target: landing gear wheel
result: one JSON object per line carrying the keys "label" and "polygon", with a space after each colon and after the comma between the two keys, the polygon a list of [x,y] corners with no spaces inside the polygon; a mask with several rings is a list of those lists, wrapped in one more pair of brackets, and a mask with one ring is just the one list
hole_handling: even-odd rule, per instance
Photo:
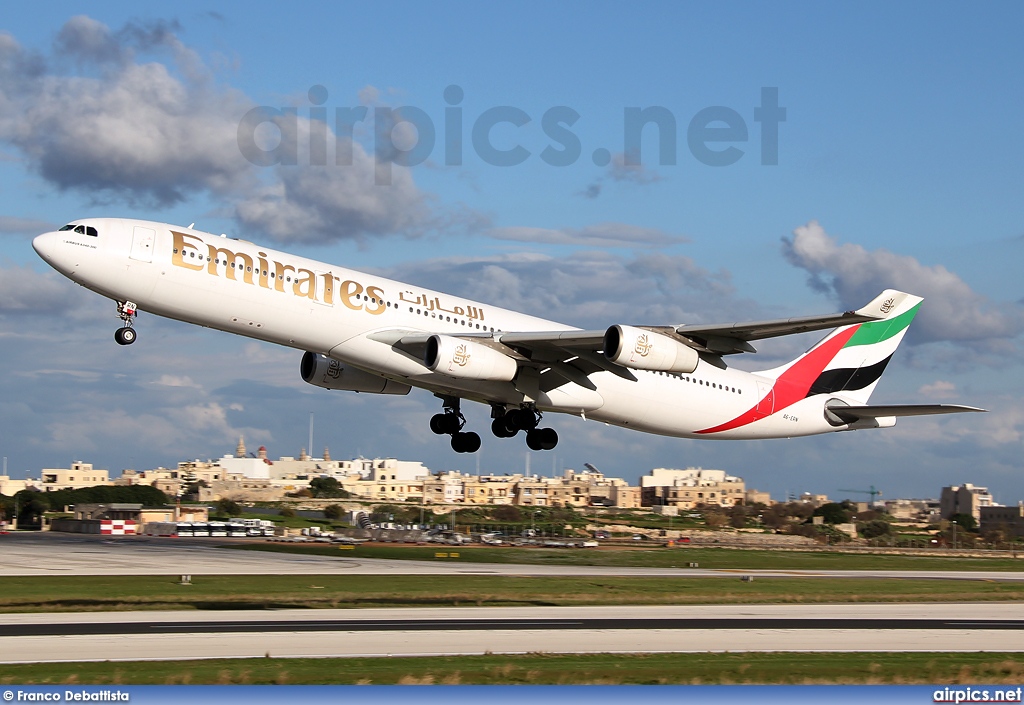
{"label": "landing gear wheel", "polygon": [[513,420],[516,428],[529,431],[535,429],[539,421],[537,414],[534,410],[526,408],[522,408],[511,412],[513,415]]}
{"label": "landing gear wheel", "polygon": [[551,450],[555,448],[558,442],[558,436],[556,431],[551,428],[546,428],[544,429],[539,429],[541,436],[541,442],[542,450]]}
{"label": "landing gear wheel", "polygon": [[558,436],[554,429],[545,428],[531,430],[527,434],[527,444],[530,449],[535,451],[546,450],[551,450],[556,447],[558,440]]}
{"label": "landing gear wheel", "polygon": [[474,432],[460,432],[452,435],[451,445],[453,450],[458,453],[473,453],[479,450],[481,446],[481,440],[479,435]]}
{"label": "landing gear wheel", "polygon": [[493,435],[499,438],[509,438],[513,437],[518,433],[518,429],[509,430],[506,424],[504,417],[497,418],[492,421],[491,428]]}
{"label": "landing gear wheel", "polygon": [[446,414],[436,414],[431,417],[429,424],[430,430],[437,435],[441,435],[445,433],[446,421]]}
{"label": "landing gear wheel", "polygon": [[526,438],[527,445],[531,450],[538,451],[543,450],[541,443],[541,439],[539,430],[535,429],[528,432]]}
{"label": "landing gear wheel", "polygon": [[137,335],[133,328],[126,327],[115,330],[114,337],[115,341],[120,345],[129,345],[135,342]]}

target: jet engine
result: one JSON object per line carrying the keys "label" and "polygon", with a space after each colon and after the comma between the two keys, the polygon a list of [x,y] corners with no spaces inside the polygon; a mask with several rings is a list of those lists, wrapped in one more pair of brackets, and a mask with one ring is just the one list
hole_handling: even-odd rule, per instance
{"label": "jet engine", "polygon": [[604,354],[610,361],[628,368],[679,373],[692,373],[696,368],[700,357],[696,350],[670,337],[655,332],[624,325],[615,325],[607,329],[604,338]]}
{"label": "jet engine", "polygon": [[434,334],[428,340],[423,362],[430,370],[453,378],[492,381],[510,381],[515,377],[518,365],[514,359],[488,346],[467,340],[445,335]]}
{"label": "jet engine", "polygon": [[411,387],[343,364],[324,355],[306,351],[302,358],[300,368],[301,377],[306,382],[315,386],[333,390],[343,390],[367,393],[404,395],[410,393]]}

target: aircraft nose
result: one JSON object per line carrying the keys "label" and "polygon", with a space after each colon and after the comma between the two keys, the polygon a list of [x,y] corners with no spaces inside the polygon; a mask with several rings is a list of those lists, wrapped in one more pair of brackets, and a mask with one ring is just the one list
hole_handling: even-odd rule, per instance
{"label": "aircraft nose", "polygon": [[47,261],[51,261],[54,255],[56,249],[58,238],[58,233],[54,232],[49,232],[37,236],[33,240],[32,244],[33,248],[41,258]]}

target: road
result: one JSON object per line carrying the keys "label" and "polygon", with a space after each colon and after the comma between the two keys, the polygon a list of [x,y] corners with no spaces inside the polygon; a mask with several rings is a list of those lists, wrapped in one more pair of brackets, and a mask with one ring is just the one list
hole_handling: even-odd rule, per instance
{"label": "road", "polygon": [[497,564],[393,560],[364,558],[328,557],[281,553],[224,550],[216,547],[231,539],[165,539],[141,537],[102,538],[98,536],[23,533],[0,536],[0,565],[6,576],[77,575],[234,575],[279,574],[328,575],[351,574],[397,575],[439,574],[545,576],[732,577],[746,574],[763,577],[817,577],[987,580],[992,581],[1024,581],[1024,572],[998,571],[792,570],[737,570],[689,568],[664,568]]}
{"label": "road", "polygon": [[[796,651],[1024,651],[1024,604],[1000,602],[979,604],[761,605],[382,609],[8,614],[0,616],[0,662],[19,662],[285,656],[321,657],[445,655],[528,652],[581,653]],[[437,574],[547,576],[613,576],[736,577],[739,573],[767,577],[839,577],[1021,581],[1024,572],[779,570],[727,570],[478,564],[386,560],[223,550],[215,547],[224,540],[104,539],[93,536],[24,534],[0,537],[0,562],[6,576],[81,575]]]}
{"label": "road", "polygon": [[564,607],[237,611],[186,612],[146,612],[4,615],[0,632],[0,662],[215,658],[220,657],[332,657],[457,655],[495,653],[615,653],[787,651],[947,651],[1024,651],[1024,605],[1012,603],[917,605],[911,604]]}

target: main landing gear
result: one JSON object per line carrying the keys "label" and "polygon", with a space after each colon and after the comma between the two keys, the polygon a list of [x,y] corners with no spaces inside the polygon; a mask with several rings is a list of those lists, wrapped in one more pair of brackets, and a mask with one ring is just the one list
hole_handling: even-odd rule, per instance
{"label": "main landing gear", "polygon": [[137,334],[133,327],[133,319],[137,314],[137,307],[133,302],[129,301],[117,302],[117,310],[119,318],[123,321],[124,325],[115,331],[114,336],[115,341],[120,345],[129,345],[135,342],[137,338]]}
{"label": "main landing gear", "polygon": [[439,435],[451,435],[451,448],[458,453],[473,453],[479,450],[481,443],[480,436],[474,432],[463,432],[466,421],[460,410],[460,399],[456,398],[444,397],[443,402],[444,413],[434,415],[430,420],[430,430]]}
{"label": "main landing gear", "polygon": [[[521,431],[526,431],[526,441],[529,448],[536,451],[554,449],[558,442],[558,436],[554,428],[537,428],[542,416],[533,404],[526,404],[520,407],[508,409],[503,405],[495,403],[492,407],[492,433],[499,438],[510,438],[515,436]],[[475,453],[481,446],[480,436],[474,432],[463,432],[466,421],[460,410],[460,399],[455,397],[442,397],[444,412],[434,415],[430,420],[430,429],[434,434],[451,436],[451,448],[458,453]]]}
{"label": "main landing gear", "polygon": [[493,434],[499,438],[510,438],[518,434],[522,430],[526,431],[526,439],[528,447],[532,450],[552,450],[557,446],[558,436],[555,430],[550,428],[537,428],[542,417],[541,413],[530,403],[519,408],[507,409],[499,404],[492,407],[492,419],[491,429]]}

